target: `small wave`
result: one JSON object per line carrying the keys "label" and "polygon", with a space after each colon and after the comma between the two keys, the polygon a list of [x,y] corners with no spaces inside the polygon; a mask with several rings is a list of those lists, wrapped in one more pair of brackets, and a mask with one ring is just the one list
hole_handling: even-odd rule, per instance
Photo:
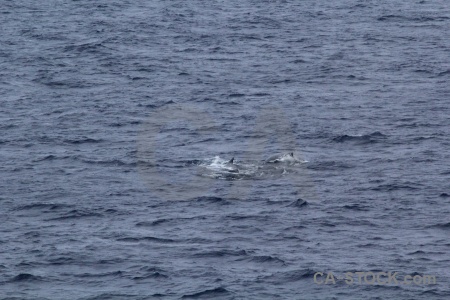
{"label": "small wave", "polygon": [[216,104],[219,105],[224,105],[228,106],[233,105],[242,105],[239,103],[234,101],[231,101],[227,102],[220,102]]}
{"label": "small wave", "polygon": [[72,263],[76,263],[78,261],[74,258],[70,257],[61,256],[59,257],[52,258],[48,260],[48,263],[52,265],[67,265]]}
{"label": "small wave", "polygon": [[416,256],[414,259],[415,261],[416,259],[429,258],[436,257],[436,255],[445,255],[448,253],[441,251],[426,251],[418,250],[416,251],[407,253],[407,255]]}
{"label": "small wave", "polygon": [[391,15],[384,15],[377,18],[378,21],[397,21],[418,22],[442,21],[450,19],[448,17],[444,16],[431,17],[429,16],[411,16]]}
{"label": "small wave", "polygon": [[294,281],[305,279],[312,278],[316,272],[310,269],[305,269],[307,270],[301,270],[297,271],[289,272],[285,274],[286,279],[288,279]]}
{"label": "small wave", "polygon": [[166,275],[158,272],[155,272],[155,273],[142,276],[137,276],[133,277],[133,280],[142,280],[152,278],[166,278],[170,277]]}
{"label": "small wave", "polygon": [[55,160],[57,157],[54,155],[46,155],[46,156],[33,160],[33,162],[37,162],[49,160],[49,161],[51,160]]}
{"label": "small wave", "polygon": [[136,227],[150,227],[157,226],[161,224],[165,224],[169,222],[183,222],[191,220],[204,220],[208,218],[207,216],[199,215],[201,216],[197,216],[182,218],[170,218],[164,219],[166,218],[159,219],[152,221],[142,221],[135,224]]}
{"label": "small wave", "polygon": [[126,242],[131,242],[135,243],[143,241],[155,242],[162,243],[171,243],[176,242],[176,241],[172,239],[160,238],[149,236],[145,236],[147,237],[126,237],[117,239],[117,241]]}
{"label": "small wave", "polygon": [[443,223],[435,224],[427,227],[429,228],[433,228],[444,229],[449,230],[450,228],[450,222],[446,223]]}
{"label": "small wave", "polygon": [[[5,130],[15,128],[19,126],[16,124],[0,124],[0,128],[1,130]],[[2,121],[5,122],[9,122],[13,120],[8,120],[6,121]],[[2,140],[3,144],[4,143],[8,141]]]}
{"label": "small wave", "polygon": [[133,81],[144,80],[148,79],[147,77],[137,76],[127,76],[129,79]]}
{"label": "small wave", "polygon": [[136,280],[142,280],[152,278],[157,278],[155,279],[161,278],[166,279],[164,278],[169,278],[169,276],[163,273],[160,269],[155,268],[151,268],[147,270],[146,270],[145,274],[144,274],[141,276],[135,276],[131,279]]}
{"label": "small wave", "polygon": [[[111,293],[101,293],[103,294],[98,294],[94,296],[87,298],[83,298],[83,300],[116,300],[131,299],[135,299],[135,295],[131,294],[127,294]],[[154,295],[158,295],[160,294],[156,294]]]}
{"label": "small wave", "polygon": [[45,220],[48,221],[67,220],[84,218],[89,217],[96,217],[96,218],[104,216],[102,214],[94,212],[80,210],[74,209],[59,217],[52,218]]}
{"label": "small wave", "polygon": [[232,215],[226,216],[226,219],[237,220],[249,220],[247,219],[254,220],[258,220],[265,221],[270,219],[271,217],[268,215],[248,215],[234,214]]}
{"label": "small wave", "polygon": [[316,162],[311,164],[307,166],[308,169],[317,170],[321,170],[319,171],[326,170],[338,170],[351,168],[355,167],[351,165],[343,162],[331,161],[322,161],[320,162]]}
{"label": "small wave", "polygon": [[37,276],[27,273],[22,273],[14,277],[9,281],[12,282],[21,282],[36,281],[40,281],[43,279],[39,276]]}
{"label": "small wave", "polygon": [[228,97],[231,98],[238,98],[246,96],[245,94],[237,93],[232,93],[234,94],[229,94]]}
{"label": "small wave", "polygon": [[197,293],[184,295],[180,298],[185,299],[191,299],[189,298],[196,299],[203,299],[201,298],[208,299],[212,299],[216,297],[226,295],[230,293],[228,290],[222,287],[218,287],[218,288],[206,290]]}
{"label": "small wave", "polygon": [[417,69],[413,71],[416,73],[431,74],[433,74],[433,72],[429,70],[421,69]]}
{"label": "small wave", "polygon": [[320,226],[331,227],[336,227],[336,224],[334,224],[329,221],[323,221],[319,223]]}
{"label": "small wave", "polygon": [[189,160],[179,161],[182,163],[186,166],[195,165],[199,165],[203,162],[201,160],[193,159],[194,160]]}
{"label": "small wave", "polygon": [[261,280],[265,280],[263,281],[269,280],[277,282],[294,282],[313,278],[313,277],[316,272],[316,271],[310,269],[306,269],[304,270],[296,270],[285,272],[279,272],[272,275],[261,278]]}
{"label": "small wave", "polygon": [[113,272],[97,273],[85,273],[73,275],[76,277],[83,278],[94,278],[113,277],[119,277],[123,276],[123,272],[121,271],[111,271]]}
{"label": "small wave", "polygon": [[248,258],[242,259],[238,259],[238,261],[246,260],[246,261],[258,263],[269,263],[276,264],[285,265],[285,261],[277,257],[272,256],[268,255],[263,255],[261,256],[253,256],[247,259]]}
{"label": "small wave", "polygon": [[295,226],[291,226],[284,229],[284,231],[295,231],[302,230],[308,227],[304,226],[305,225],[297,225]]}
{"label": "small wave", "polygon": [[422,296],[423,294],[428,300],[430,296],[437,296],[437,299],[443,299],[448,297],[450,293],[448,292],[439,290],[435,288],[431,288],[433,289],[429,289],[422,292],[421,291]]}
{"label": "small wave", "polygon": [[450,75],[450,70],[445,70],[447,71],[440,72],[437,76],[439,77],[443,76]]}
{"label": "small wave", "polygon": [[288,207],[306,207],[309,203],[307,201],[300,198],[288,205]]}
{"label": "small wave", "polygon": [[380,132],[377,131],[370,134],[364,135],[348,135],[346,134],[338,136],[334,138],[333,139],[334,142],[344,143],[345,142],[357,142],[365,144],[366,143],[374,143],[379,141],[382,139],[386,138],[386,136]]}
{"label": "small wave", "polygon": [[33,204],[22,205],[15,208],[13,209],[16,210],[28,210],[39,209],[58,210],[60,209],[74,207],[74,205],[63,204],[51,203],[31,203]]}
{"label": "small wave", "polygon": [[76,89],[79,88],[85,88],[94,86],[99,84],[94,82],[86,80],[78,79],[72,79],[54,80],[47,78],[43,78],[39,77],[39,78],[34,79],[31,81],[53,88],[57,89],[70,88]]}
{"label": "small wave", "polygon": [[168,100],[170,101],[162,102],[162,101],[155,103],[147,104],[143,104],[141,103],[136,106],[140,107],[153,108],[158,108],[162,107],[166,105],[173,104],[177,103],[172,100]]}
{"label": "small wave", "polygon": [[202,196],[194,199],[194,201],[199,202],[208,202],[213,203],[228,204],[229,202],[225,199],[220,197],[212,196]]}
{"label": "small wave", "polygon": [[365,207],[359,204],[352,204],[350,205],[344,205],[343,208],[345,209],[359,211],[366,211],[370,210]]}
{"label": "small wave", "polygon": [[378,17],[377,20],[379,21],[396,20],[400,20],[405,18],[405,17],[397,15],[383,15],[385,16]]}
{"label": "small wave", "polygon": [[160,268],[149,266],[144,266],[139,268],[139,272],[152,273],[158,272],[159,273],[165,273],[166,271]]}
{"label": "small wave", "polygon": [[150,221],[144,221],[136,223],[136,226],[139,227],[147,227],[159,225],[163,223],[165,223],[169,221],[169,219],[159,219],[154,221],[148,222]]}
{"label": "small wave", "polygon": [[418,136],[420,137],[416,137],[411,140],[416,141],[421,141],[426,140],[433,139],[436,137],[430,136]]}
{"label": "small wave", "polygon": [[112,208],[107,208],[109,209],[105,209],[104,211],[106,214],[113,215],[122,215],[127,213],[121,212],[119,210]]}
{"label": "small wave", "polygon": [[201,238],[198,237],[194,238],[189,238],[185,240],[186,243],[193,244],[210,244],[211,242],[211,240],[206,238]]}
{"label": "small wave", "polygon": [[81,161],[88,164],[92,164],[110,166],[126,166],[133,167],[137,166],[137,162],[127,162],[119,159],[105,160],[95,160],[81,159]]}
{"label": "small wave", "polygon": [[254,93],[256,94],[252,94],[252,96],[261,97],[269,96],[272,94],[266,93]]}
{"label": "small wave", "polygon": [[384,184],[373,188],[371,188],[371,190],[376,191],[383,191],[388,192],[398,190],[418,190],[419,188],[414,185],[418,185],[416,184]]}
{"label": "small wave", "polygon": [[87,138],[75,139],[68,139],[64,140],[65,143],[72,144],[77,144],[94,143],[99,143],[103,141],[100,139],[89,138],[85,137]]}
{"label": "small wave", "polygon": [[195,257],[201,257],[205,258],[210,257],[216,258],[220,257],[233,256],[246,256],[248,255],[247,251],[243,250],[220,250],[216,251],[211,251],[194,254]]}
{"label": "small wave", "polygon": [[104,49],[108,49],[101,43],[96,42],[98,43],[92,42],[94,43],[86,43],[77,45],[73,45],[65,46],[63,50],[64,52],[68,52],[85,53],[83,52],[97,54],[103,52],[100,50]]}
{"label": "small wave", "polygon": [[363,243],[365,244],[360,244],[356,245],[356,247],[361,248],[376,248],[378,245],[374,243]]}

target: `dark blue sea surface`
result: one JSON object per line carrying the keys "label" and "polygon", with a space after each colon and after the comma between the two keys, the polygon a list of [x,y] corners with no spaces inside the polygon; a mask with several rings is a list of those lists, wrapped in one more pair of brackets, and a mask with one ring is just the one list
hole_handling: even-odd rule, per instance
{"label": "dark blue sea surface", "polygon": [[[450,3],[446,0],[411,0],[199,1],[92,1],[84,0],[14,1],[0,0],[0,299],[137,299],[450,299]],[[330,282],[320,285],[313,277],[320,272],[342,278],[346,272],[398,272],[398,284]],[[404,276],[436,276],[436,284],[403,284]]]}

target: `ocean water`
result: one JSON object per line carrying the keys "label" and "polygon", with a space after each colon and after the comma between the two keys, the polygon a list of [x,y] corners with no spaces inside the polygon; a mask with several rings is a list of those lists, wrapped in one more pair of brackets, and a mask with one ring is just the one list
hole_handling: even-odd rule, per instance
{"label": "ocean water", "polygon": [[[450,6],[448,1],[351,0],[219,1],[87,1],[2,1],[0,10],[0,299],[447,299],[450,295],[450,163]],[[372,284],[371,277],[349,283],[342,279],[346,272],[398,272],[398,282]],[[291,154],[296,158],[275,162],[267,157]],[[419,283],[426,276],[435,276],[436,284]],[[408,283],[401,279],[408,275],[419,280]],[[323,283],[331,272],[338,280]]]}

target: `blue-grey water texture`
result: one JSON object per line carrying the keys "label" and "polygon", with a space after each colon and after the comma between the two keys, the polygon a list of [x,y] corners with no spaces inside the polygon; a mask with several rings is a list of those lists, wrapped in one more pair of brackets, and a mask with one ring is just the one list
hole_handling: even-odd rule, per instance
{"label": "blue-grey water texture", "polygon": [[[446,0],[390,0],[180,1],[0,0],[0,299],[430,299],[450,299],[450,118],[450,3]],[[398,282],[405,276],[436,275],[436,284],[372,284],[340,281],[321,285],[313,282],[316,271],[342,276],[347,272],[398,272]],[[264,161],[268,156],[292,153],[296,159],[289,162]]]}

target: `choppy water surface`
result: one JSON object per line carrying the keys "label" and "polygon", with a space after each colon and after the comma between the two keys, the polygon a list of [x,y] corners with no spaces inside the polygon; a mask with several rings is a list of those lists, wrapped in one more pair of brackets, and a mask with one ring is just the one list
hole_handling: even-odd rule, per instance
{"label": "choppy water surface", "polygon": [[[450,131],[450,7],[447,1],[249,1],[18,1],[1,1],[0,68],[0,296],[4,299],[357,299],[445,299],[449,297]],[[436,285],[354,284],[314,284],[314,274],[320,271],[342,276],[346,271],[398,272],[403,275],[436,275]],[[297,161],[271,163],[268,157],[293,152]]]}

